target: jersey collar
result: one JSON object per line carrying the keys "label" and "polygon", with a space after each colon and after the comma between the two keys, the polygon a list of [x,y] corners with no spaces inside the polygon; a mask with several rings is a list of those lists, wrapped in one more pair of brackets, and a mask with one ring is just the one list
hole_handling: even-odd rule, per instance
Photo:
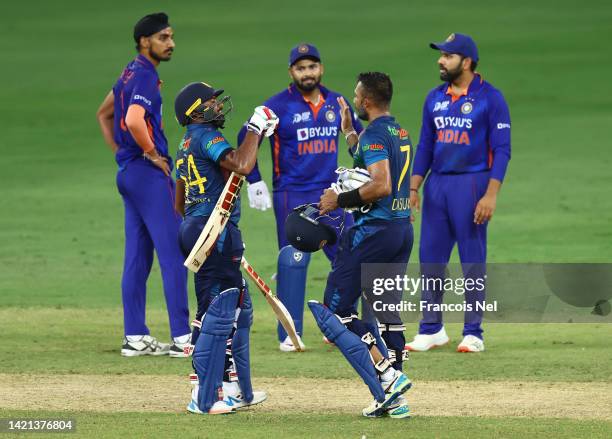
{"label": "jersey collar", "polygon": [[156,72],[156,69],[152,62],[143,55],[142,54],[138,54],[135,60],[140,66],[148,70],[152,70]]}
{"label": "jersey collar", "polygon": [[452,93],[452,89],[450,84],[447,86],[445,94],[451,96],[453,102],[457,101],[463,96],[471,95],[478,91],[484,82],[483,78],[480,74],[476,73],[467,90],[460,95],[456,95]]}

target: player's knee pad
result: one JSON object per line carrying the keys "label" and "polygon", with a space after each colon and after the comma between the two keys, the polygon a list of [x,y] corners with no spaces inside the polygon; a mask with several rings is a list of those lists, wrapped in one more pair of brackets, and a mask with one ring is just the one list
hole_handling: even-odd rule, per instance
{"label": "player's knee pad", "polygon": [[230,335],[234,325],[236,309],[240,292],[236,287],[224,291],[214,298],[202,320],[200,333],[194,349],[193,358],[193,364],[199,379],[198,408],[206,413],[218,399],[218,390],[222,383],[225,359],[226,342]]}
{"label": "player's knee pad", "polygon": [[380,383],[377,372],[370,356],[368,344],[371,340],[363,340],[362,338],[368,335],[367,331],[361,337],[350,330],[346,326],[337,315],[333,314],[329,309],[322,304],[316,301],[309,301],[308,305],[319,327],[327,339],[335,344],[368,387],[373,396],[381,403],[385,397],[384,391]]}
{"label": "player's knee pad", "polygon": [[388,357],[394,368],[398,370],[402,370],[402,362],[408,359],[408,352],[405,348],[405,339],[404,332],[406,328],[404,324],[379,324],[381,335],[387,347],[388,353]]}
{"label": "player's knee pad", "polygon": [[243,290],[242,302],[240,305],[240,309],[236,323],[236,327],[231,346],[233,359],[239,385],[244,399],[249,403],[253,398],[253,394],[250,371],[250,354],[249,350],[250,340],[250,330],[253,320],[253,306],[246,286]]}

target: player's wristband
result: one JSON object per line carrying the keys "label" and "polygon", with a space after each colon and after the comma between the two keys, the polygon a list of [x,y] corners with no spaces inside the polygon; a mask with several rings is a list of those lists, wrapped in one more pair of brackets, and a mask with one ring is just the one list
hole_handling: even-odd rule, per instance
{"label": "player's wristband", "polygon": [[365,205],[360,195],[358,188],[351,191],[340,193],[338,196],[338,206],[343,208],[359,207]]}
{"label": "player's wristband", "polygon": [[352,135],[357,135],[357,132],[354,130],[351,131],[345,134],[345,140],[348,141],[349,137]]}

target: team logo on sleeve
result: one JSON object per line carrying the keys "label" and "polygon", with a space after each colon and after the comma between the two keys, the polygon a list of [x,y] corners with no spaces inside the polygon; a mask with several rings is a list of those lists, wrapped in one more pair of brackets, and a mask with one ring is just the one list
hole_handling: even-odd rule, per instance
{"label": "team logo on sleeve", "polygon": [[370,144],[366,145],[363,145],[362,148],[363,151],[379,151],[384,150],[384,146],[380,144]]}
{"label": "team logo on sleeve", "polygon": [[336,119],[336,115],[334,111],[333,110],[329,110],[325,113],[325,117],[328,122],[334,122]]}
{"label": "team logo on sleeve", "polygon": [[206,149],[208,149],[212,146],[225,140],[224,137],[218,136],[208,142],[206,146]]}
{"label": "team logo on sleeve", "polygon": [[461,112],[464,114],[470,114],[473,108],[472,104],[469,102],[465,102],[461,107]]}

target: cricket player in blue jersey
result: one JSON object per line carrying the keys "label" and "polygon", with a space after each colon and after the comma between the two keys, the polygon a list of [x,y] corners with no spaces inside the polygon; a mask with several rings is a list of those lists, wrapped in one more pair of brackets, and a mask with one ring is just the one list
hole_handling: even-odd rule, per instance
{"label": "cricket player in blue jersey", "polygon": [[[170,176],[172,161],[168,154],[168,145],[162,126],[160,81],[156,68],[160,62],[170,61],[175,46],[172,29],[164,12],[145,16],[135,24],[134,37],[139,54],[125,69],[99,108],[97,116],[104,138],[114,153],[119,168],[116,181],[125,207],[125,252],[122,282],[122,297],[124,313],[124,341],[121,352],[123,356],[156,355],[185,356],[183,349],[189,345],[190,334],[186,271],[178,241],[179,216],[174,212],[174,183]],[[159,342],[151,336],[145,322],[146,284],[152,265],[154,249],[159,259],[173,345]]]}
{"label": "cricket player in blue jersey", "polygon": [[[280,299],[285,305],[293,318],[298,334],[302,335],[307,268],[310,260],[310,254],[298,251],[288,243],[285,232],[285,220],[295,207],[317,201],[325,188],[329,188],[331,183],[336,181],[337,174],[340,127],[340,107],[336,99],[341,95],[321,85],[324,69],[318,49],[310,44],[301,44],[291,49],[289,57],[289,75],[293,82],[288,88],[268,99],[264,104],[275,112],[280,120],[280,125],[270,141],[273,164],[273,201],[279,250],[277,273],[277,292]],[[265,211],[271,204],[268,189],[257,166],[247,178],[249,185],[247,189],[250,206]],[[290,339],[279,323],[278,336],[281,351],[288,352],[296,350]],[[329,260],[333,261],[337,245],[326,245],[323,249]],[[356,135],[362,131],[362,126],[351,111],[351,117]],[[343,216],[344,212],[340,208],[331,216]],[[347,214],[346,225],[350,226],[352,218]],[[239,143],[244,133],[244,128],[239,135]]]}
{"label": "cricket player in blue jersey", "polygon": [[[404,327],[398,313],[385,313],[376,317],[383,330],[380,334],[376,323],[358,317],[356,302],[369,287],[361,284],[362,264],[386,264],[397,272],[386,274],[391,277],[405,274],[413,242],[413,232],[410,220],[409,186],[412,145],[408,132],[400,126],[390,112],[392,93],[392,82],[386,74],[377,72],[359,74],[355,92],[354,105],[359,118],[370,123],[357,139],[350,117],[350,110],[342,98],[338,98],[342,111],[342,131],[349,136],[349,144],[354,145],[354,166],[367,169],[371,180],[358,188],[340,193],[328,188],[321,197],[319,206],[321,215],[328,214],[339,208],[368,208],[355,211],[355,224],[341,236],[336,257],[327,281],[323,304],[310,300],[309,305],[318,325],[328,340],[336,345],[368,386],[375,399],[363,412],[363,416],[374,417],[388,415],[395,418],[409,417],[409,408],[401,394],[411,387],[411,381],[401,372],[405,346]],[[368,298],[368,303],[376,310],[376,306]]]}
{"label": "cricket player in blue jersey", "polygon": [[[266,398],[266,393],[253,391],[250,378],[249,333],[253,318],[253,310],[250,296],[240,270],[244,246],[238,224],[240,216],[240,204],[239,199],[226,226],[204,264],[194,276],[197,301],[197,309],[192,336],[193,350],[193,364],[196,374],[191,401],[187,408],[191,412],[201,414],[226,414],[236,409],[263,402]],[[247,126],[247,132],[240,147],[233,149],[220,130],[224,127],[225,117],[232,109],[231,97],[221,97],[223,90],[216,90],[206,83],[196,82],[188,85],[180,91],[175,100],[175,111],[178,122],[187,128],[177,153],[176,168],[176,210],[185,217],[180,229],[180,241],[185,257],[190,253],[210,216],[223,190],[228,176],[232,171],[246,176],[253,169],[261,137],[271,135],[278,123],[278,118],[267,107],[257,107]]]}
{"label": "cricket player in blue jersey", "polygon": [[[453,247],[457,244],[465,279],[484,279],[487,243],[487,226],[495,211],[497,195],[504,179],[511,152],[510,119],[509,110],[502,93],[475,72],[479,59],[477,47],[472,37],[454,32],[443,43],[432,43],[430,47],[440,51],[439,63],[440,79],[445,82],[431,91],[426,98],[423,109],[421,133],[411,179],[411,206],[418,209],[420,202],[418,191],[423,181],[427,177],[424,187],[421,236],[419,252],[422,274],[428,279],[442,279]],[[443,292],[435,288],[425,288],[422,292],[422,301],[426,303],[417,336],[406,347],[413,351],[424,351],[449,342],[442,321],[442,314],[437,306],[443,302]],[[484,352],[482,312],[475,306],[485,300],[485,290],[475,288],[465,292],[465,301],[472,309],[465,312],[463,339],[457,347],[458,352]]]}

